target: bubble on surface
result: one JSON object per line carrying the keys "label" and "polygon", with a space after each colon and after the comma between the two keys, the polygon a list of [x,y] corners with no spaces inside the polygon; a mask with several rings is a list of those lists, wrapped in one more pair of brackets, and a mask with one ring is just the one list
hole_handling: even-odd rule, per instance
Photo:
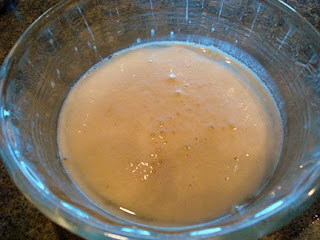
{"label": "bubble on surface", "polygon": [[172,72],[169,74],[170,79],[171,78],[172,79],[176,78],[176,74]]}
{"label": "bubble on surface", "polygon": [[237,172],[239,169],[239,165],[237,163],[234,167],[234,172]]}
{"label": "bubble on surface", "polygon": [[180,96],[182,94],[182,90],[181,89],[177,89],[176,91],[175,89],[175,95]]}
{"label": "bubble on surface", "polygon": [[150,136],[152,140],[154,140],[156,136],[156,134],[155,133],[151,133]]}
{"label": "bubble on surface", "polygon": [[235,125],[231,124],[228,125],[230,126],[228,126],[230,130],[235,131],[237,130],[237,127]]}

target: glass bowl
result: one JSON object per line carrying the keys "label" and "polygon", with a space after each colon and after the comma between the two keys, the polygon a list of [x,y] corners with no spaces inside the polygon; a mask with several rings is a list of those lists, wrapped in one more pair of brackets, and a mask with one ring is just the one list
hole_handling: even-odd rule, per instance
{"label": "glass bowl", "polygon": [[[19,188],[32,203],[50,219],[74,233],[85,238],[96,239],[112,238],[117,239],[181,239],[194,238],[231,239],[252,239],[260,237],[282,226],[298,214],[312,202],[319,191],[320,181],[320,134],[319,130],[320,116],[320,34],[291,8],[282,2],[270,0],[200,0],[196,1],[154,0],[109,1],[105,0],[88,1],[84,0],[75,1],[67,0],[57,4],[31,25],[27,31],[22,35],[5,60],[0,72],[0,88],[1,154],[8,171]],[[135,45],[155,41],[186,41],[215,46],[240,60],[244,57],[255,59],[259,64],[257,73],[275,97],[284,122],[284,143],[280,160],[272,177],[261,192],[246,206],[236,206],[230,214],[206,223],[180,227],[160,227],[133,222],[101,209],[84,196],[68,177],[62,165],[57,146],[57,120],[63,102],[72,85],[93,65],[117,51]],[[244,50],[245,56],[239,55],[237,49]]]}

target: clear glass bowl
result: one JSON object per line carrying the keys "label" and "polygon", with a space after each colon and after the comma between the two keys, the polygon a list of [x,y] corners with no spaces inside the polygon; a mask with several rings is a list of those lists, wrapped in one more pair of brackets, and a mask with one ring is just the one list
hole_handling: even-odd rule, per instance
{"label": "clear glass bowl", "polygon": [[[269,0],[201,0],[196,1],[154,0],[109,1],[105,0],[87,1],[83,0],[75,1],[68,0],[62,2],[49,10],[24,33],[10,52],[1,69],[0,76],[0,88],[1,154],[11,176],[20,189],[32,203],[54,222],[85,238],[101,239],[106,238],[125,239],[129,238],[144,239],[163,239],[176,238],[250,239],[260,237],[280,227],[302,211],[315,197],[320,185],[320,134],[319,130],[320,116],[320,34],[291,8],[282,2]],[[241,60],[242,56],[236,54],[235,48],[241,49],[261,64],[260,70],[257,72],[274,95],[280,108],[285,127],[285,138],[281,158],[274,174],[264,189],[248,205],[235,207],[234,211],[226,216],[207,223],[182,227],[161,227],[139,224],[113,215],[100,209],[86,198],[71,181],[63,168],[59,157],[56,138],[58,114],[66,95],[77,79],[96,63],[117,51],[135,44],[162,40],[173,41],[189,41],[215,46]]]}

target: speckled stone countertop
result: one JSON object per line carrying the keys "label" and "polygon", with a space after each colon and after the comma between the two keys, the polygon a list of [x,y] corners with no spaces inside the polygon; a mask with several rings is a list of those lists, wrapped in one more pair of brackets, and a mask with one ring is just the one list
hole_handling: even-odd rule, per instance
{"label": "speckled stone countertop", "polygon": [[[22,195],[9,177],[7,172],[1,160],[0,163],[0,239],[48,239],[52,240],[71,239],[81,239],[70,233],[49,220],[41,213]],[[58,0],[8,0],[5,8],[0,11],[0,64],[2,64],[3,60],[18,38],[35,19],[52,6],[58,2]],[[320,240],[320,197],[314,204],[299,217],[295,219],[281,229],[261,239],[263,240]],[[320,0],[284,0],[291,6],[299,12],[303,16],[320,32]],[[6,1],[1,0],[1,4]]]}

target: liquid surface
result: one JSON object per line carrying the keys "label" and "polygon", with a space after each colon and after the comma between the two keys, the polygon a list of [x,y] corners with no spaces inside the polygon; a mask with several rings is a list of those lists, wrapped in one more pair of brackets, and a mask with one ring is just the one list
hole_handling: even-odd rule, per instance
{"label": "liquid surface", "polygon": [[234,206],[242,204],[255,194],[261,188],[272,171],[280,154],[282,137],[280,115],[270,94],[251,72],[232,58],[216,50],[193,45],[160,43],[131,49],[118,54],[81,79],[69,93],[60,115],[58,130],[58,142],[64,165],[76,185],[91,199],[101,207],[117,214],[131,215],[143,222],[167,225],[180,225],[198,223],[219,217],[231,211]]}

